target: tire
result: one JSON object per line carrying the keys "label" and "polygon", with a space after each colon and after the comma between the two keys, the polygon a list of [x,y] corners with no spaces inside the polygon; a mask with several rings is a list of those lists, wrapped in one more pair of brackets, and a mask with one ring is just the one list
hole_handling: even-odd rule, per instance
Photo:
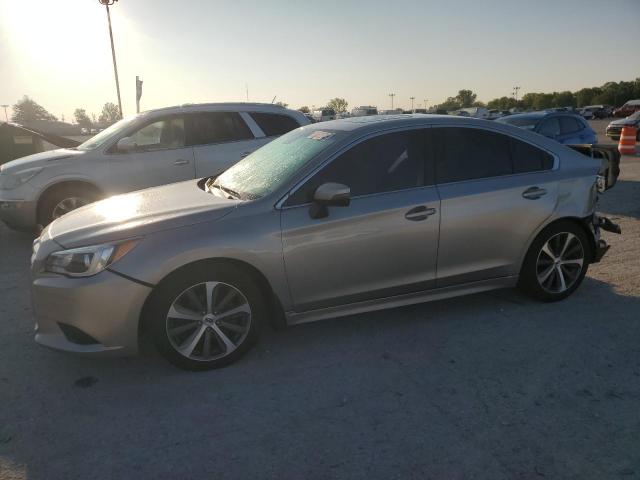
{"label": "tire", "polygon": [[98,192],[89,186],[61,186],[46,193],[40,201],[38,209],[38,221],[43,227],[47,225],[57,218],[77,208],[94,202],[100,198]]}
{"label": "tire", "polygon": [[546,302],[552,302],[562,300],[572,294],[579,286],[587,273],[589,262],[592,257],[591,246],[584,230],[574,222],[564,220],[555,223],[544,229],[535,239],[527,252],[521,271],[518,286],[523,292],[539,300]]}
{"label": "tire", "polygon": [[[157,287],[153,294],[145,323],[158,350],[164,358],[181,369],[193,371],[209,370],[226,366],[240,359],[257,341],[261,326],[265,323],[268,310],[265,296],[251,276],[235,266],[224,263],[214,264],[203,264],[177,272]],[[207,305],[207,292],[211,293],[211,302]],[[239,313],[229,315],[233,309]]]}

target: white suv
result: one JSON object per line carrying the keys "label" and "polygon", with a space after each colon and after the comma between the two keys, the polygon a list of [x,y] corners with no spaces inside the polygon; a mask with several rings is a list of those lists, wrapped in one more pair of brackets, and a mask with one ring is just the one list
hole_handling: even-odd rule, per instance
{"label": "white suv", "polygon": [[241,103],[219,103],[213,104],[185,105],[149,111],[122,120],[75,148],[49,151],[24,157],[0,166],[0,219],[12,228],[27,229],[46,224],[69,211],[107,196],[155,186],[218,174],[245,156],[282,134],[310,123],[302,113],[271,104]]}

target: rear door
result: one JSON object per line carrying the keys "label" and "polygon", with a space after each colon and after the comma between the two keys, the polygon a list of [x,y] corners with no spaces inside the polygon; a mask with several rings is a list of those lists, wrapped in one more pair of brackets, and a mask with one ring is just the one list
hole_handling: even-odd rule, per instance
{"label": "rear door", "polygon": [[195,162],[195,174],[197,178],[219,174],[260,146],[261,142],[257,140],[242,116],[237,112],[210,111],[188,114],[186,118],[187,126],[187,143],[193,147]]}
{"label": "rear door", "polygon": [[432,131],[438,190],[441,200],[441,222],[436,284],[441,287],[513,275],[518,273],[523,252],[531,235],[553,212],[557,198],[557,184],[553,173],[554,157],[533,145],[497,132],[476,128],[433,127]]}
{"label": "rear door", "polygon": [[133,151],[122,152],[114,145],[108,155],[109,169],[109,181],[104,183],[111,185],[110,193],[120,193],[192,179],[195,173],[192,148],[185,145],[185,123],[183,115],[171,115],[146,122],[135,131],[129,135],[137,146]]}
{"label": "rear door", "polygon": [[[424,129],[383,134],[363,141],[339,156],[313,176],[287,200],[281,214],[283,253],[289,286],[295,310],[299,312],[425,290],[435,286],[439,222],[439,199],[434,185],[432,168],[424,167]],[[350,187],[352,199],[348,207],[330,207],[327,218],[313,219],[309,214],[310,201],[317,187],[326,182],[342,183]]]}

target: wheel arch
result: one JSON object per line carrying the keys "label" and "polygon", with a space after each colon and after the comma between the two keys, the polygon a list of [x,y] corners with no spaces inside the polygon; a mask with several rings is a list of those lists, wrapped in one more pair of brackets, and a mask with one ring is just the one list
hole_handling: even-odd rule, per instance
{"label": "wheel arch", "polygon": [[286,327],[286,320],[281,301],[275,293],[270,283],[265,275],[257,268],[246,261],[224,257],[212,257],[191,262],[181,266],[170,272],[161,279],[153,288],[147,297],[141,310],[138,325],[138,342],[140,347],[149,330],[149,323],[151,319],[149,315],[151,305],[155,297],[161,291],[161,287],[171,280],[175,276],[183,272],[197,268],[213,268],[227,265],[231,265],[247,274],[255,281],[265,296],[265,299],[270,308],[269,315],[271,326],[278,330]]}
{"label": "wheel arch", "polygon": [[592,261],[597,248],[595,236],[590,226],[591,216],[583,218],[575,216],[563,216],[565,217],[556,218],[540,227],[530,238],[525,249],[520,261],[520,267],[518,271],[521,272],[527,255],[531,247],[531,246],[541,233],[547,229],[560,222],[570,222],[582,229],[588,239],[589,245],[589,261]]}
{"label": "wheel arch", "polygon": [[96,192],[100,196],[104,196],[104,191],[96,184],[88,180],[80,178],[70,178],[66,179],[62,179],[48,185],[41,191],[36,200],[36,220],[40,223],[42,219],[42,206],[45,199],[54,192],[70,188],[88,188]]}

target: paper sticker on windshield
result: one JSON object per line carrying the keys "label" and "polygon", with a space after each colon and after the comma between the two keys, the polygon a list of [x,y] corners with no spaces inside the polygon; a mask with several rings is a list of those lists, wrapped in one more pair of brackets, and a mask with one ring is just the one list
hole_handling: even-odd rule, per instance
{"label": "paper sticker on windshield", "polygon": [[312,133],[307,137],[307,138],[315,140],[324,140],[334,135],[334,133],[322,131],[316,131]]}

